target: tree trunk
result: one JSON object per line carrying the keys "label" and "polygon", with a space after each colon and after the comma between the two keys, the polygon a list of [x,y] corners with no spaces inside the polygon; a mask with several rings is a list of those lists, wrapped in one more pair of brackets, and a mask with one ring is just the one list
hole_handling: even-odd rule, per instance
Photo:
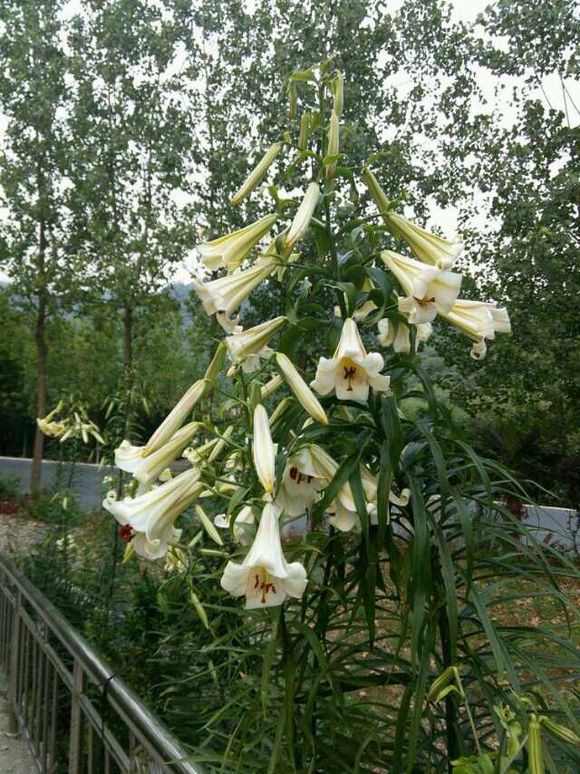
{"label": "tree trunk", "polygon": [[[46,243],[45,224],[41,219],[39,226],[38,274],[40,283],[35,331],[35,338],[37,357],[37,397],[36,416],[41,418],[46,415],[47,384],[47,365],[48,349],[46,339],[46,324],[47,312],[45,279],[44,275]],[[44,441],[44,436],[40,429],[36,427],[34,440],[32,468],[30,486],[32,495],[39,489],[41,480],[41,469]]]}

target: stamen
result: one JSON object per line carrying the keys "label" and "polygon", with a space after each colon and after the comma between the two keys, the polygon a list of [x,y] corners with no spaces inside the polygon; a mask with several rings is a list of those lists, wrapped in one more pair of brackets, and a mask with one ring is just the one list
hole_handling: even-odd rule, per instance
{"label": "stamen", "polygon": [[295,467],[291,467],[289,472],[290,478],[295,481],[298,475],[298,469]]}
{"label": "stamen", "polygon": [[134,537],[133,528],[128,524],[121,527],[118,532],[119,536],[126,542],[130,542]]}

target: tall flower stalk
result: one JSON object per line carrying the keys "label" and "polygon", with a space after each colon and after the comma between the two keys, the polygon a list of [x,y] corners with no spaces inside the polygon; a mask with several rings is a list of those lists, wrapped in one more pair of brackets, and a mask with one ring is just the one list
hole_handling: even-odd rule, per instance
{"label": "tall flower stalk", "polygon": [[[328,62],[292,76],[290,94],[297,125],[274,143],[230,201],[261,203],[263,181],[276,202],[276,212],[199,247],[199,261],[222,273],[217,277],[196,276],[194,285],[205,310],[220,323],[231,365],[218,358],[199,389],[189,391],[155,436],[154,448],[121,446],[116,461],[147,489],[128,501],[106,504],[111,513],[155,540],[155,553],[176,542],[179,529],[200,520],[211,546],[195,538],[190,553],[212,557],[208,583],[223,590],[222,605],[207,611],[208,622],[215,613],[216,655],[224,648],[239,680],[240,716],[232,726],[227,756],[238,750],[234,765],[244,770],[248,748],[266,750],[255,771],[347,771],[362,770],[405,772],[448,769],[465,750],[485,755],[479,736],[470,748],[466,733],[491,717],[481,703],[467,726],[453,691],[473,683],[473,693],[493,701],[506,683],[518,692],[522,658],[495,627],[474,571],[476,531],[483,521],[505,526],[510,518],[500,499],[517,484],[494,463],[483,462],[459,436],[423,373],[420,348],[436,330],[458,331],[472,342],[474,356],[482,358],[488,341],[510,331],[508,312],[490,302],[457,298],[463,281],[456,262],[463,244],[424,229],[397,210],[401,191],[383,191],[380,170],[349,163],[348,132],[340,125],[349,87]],[[273,288],[284,303],[248,329],[241,327],[257,288]],[[441,673],[459,674],[459,662],[466,681],[447,685],[434,705],[427,686]],[[181,453],[192,467],[185,479],[173,484],[158,480]],[[220,401],[222,418],[212,424],[203,414],[202,397],[210,386]],[[258,243],[275,222],[278,233],[264,253]],[[293,181],[296,196],[278,195],[277,180]],[[224,616],[234,610],[237,624],[224,632]],[[502,566],[507,549],[504,544],[490,568]],[[504,541],[514,533],[494,529],[489,533]],[[353,187],[369,193],[352,204]],[[249,742],[255,716],[258,742]],[[352,725],[337,729],[344,714]],[[208,513],[223,531],[218,537]],[[283,697],[275,708],[270,696]],[[158,511],[167,502],[166,519]]]}

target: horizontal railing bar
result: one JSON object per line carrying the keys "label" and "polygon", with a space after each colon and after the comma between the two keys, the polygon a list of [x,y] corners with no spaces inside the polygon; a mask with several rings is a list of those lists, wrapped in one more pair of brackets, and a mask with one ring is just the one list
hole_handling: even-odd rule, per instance
{"label": "horizontal railing bar", "polygon": [[180,771],[184,774],[202,774],[202,768],[187,761],[188,753],[179,742],[142,703],[135,693],[123,683],[101,659],[86,640],[74,629],[62,614],[15,566],[6,556],[0,554],[0,567],[26,601],[84,670],[86,674],[107,689],[107,698],[118,707],[126,722],[142,744],[149,748],[165,763],[171,762],[173,770]]}
{"label": "horizontal railing bar", "polygon": [[94,730],[101,739],[105,747],[111,754],[117,763],[129,770],[129,758],[114,735],[106,725],[102,723],[102,718],[88,697],[84,696],[80,696],[80,703],[81,709],[87,719]]}

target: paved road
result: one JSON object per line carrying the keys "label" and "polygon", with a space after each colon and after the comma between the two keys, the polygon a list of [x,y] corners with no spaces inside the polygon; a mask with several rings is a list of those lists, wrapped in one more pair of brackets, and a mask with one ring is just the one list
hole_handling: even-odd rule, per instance
{"label": "paved road", "polygon": [[[67,487],[70,478],[70,487],[75,494],[81,508],[85,510],[94,510],[100,507],[104,493],[103,478],[113,472],[112,468],[78,462],[74,466],[51,461],[44,461],[42,467],[42,485],[56,489]],[[574,536],[574,532],[578,530],[579,517],[577,513],[568,509],[544,506],[526,505],[524,520],[534,531],[537,538],[541,541],[557,544],[566,550],[580,550],[580,535]],[[22,491],[27,491],[31,467],[31,460],[24,458],[0,457],[0,476],[16,476],[22,481]]]}
{"label": "paved road", "polygon": [[[111,468],[97,465],[82,463],[70,464],[44,460],[42,464],[41,475],[41,486],[54,489],[70,488],[74,493],[81,508],[88,511],[98,509],[101,504],[104,493],[103,478],[113,472]],[[31,469],[31,460],[27,458],[0,457],[0,476],[18,478],[21,482],[21,492],[28,491]]]}

